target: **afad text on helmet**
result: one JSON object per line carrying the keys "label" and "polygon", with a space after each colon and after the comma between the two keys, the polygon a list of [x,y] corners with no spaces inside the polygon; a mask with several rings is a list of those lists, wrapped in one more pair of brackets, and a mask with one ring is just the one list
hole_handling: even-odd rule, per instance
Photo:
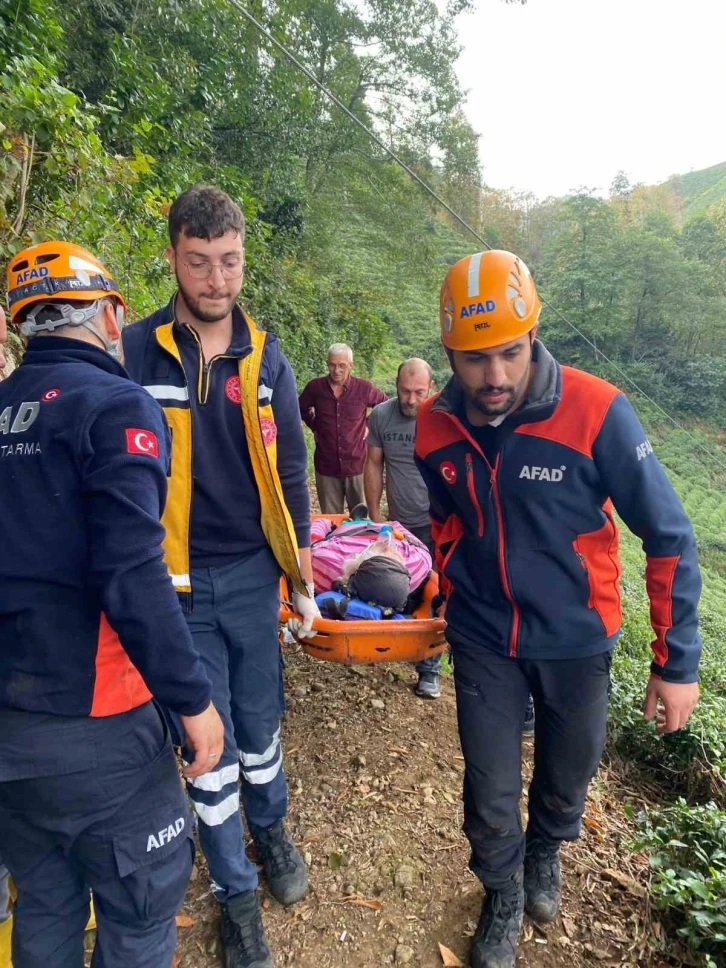
{"label": "afad text on helmet", "polygon": [[467,318],[474,315],[478,315],[494,311],[496,307],[496,302],[492,300],[488,300],[484,302],[477,302],[462,306],[460,313],[460,318]]}
{"label": "afad text on helmet", "polygon": [[49,272],[48,268],[44,266],[27,269],[19,273],[17,277],[17,283],[24,283],[28,281],[43,278],[48,276]]}

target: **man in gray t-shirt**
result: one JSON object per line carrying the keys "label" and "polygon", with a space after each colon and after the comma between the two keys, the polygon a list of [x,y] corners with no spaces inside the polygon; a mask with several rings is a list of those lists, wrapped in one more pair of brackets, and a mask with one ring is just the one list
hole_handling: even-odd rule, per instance
{"label": "man in gray t-shirt", "polygon": [[[428,509],[429,501],[427,489],[414,462],[414,452],[416,417],[420,404],[429,396],[433,388],[432,369],[423,359],[413,358],[402,363],[398,370],[396,386],[397,397],[375,406],[368,418],[367,456],[364,471],[364,490],[370,518],[375,521],[383,520],[380,509],[385,469],[386,493],[390,520],[398,521],[425,543],[433,555],[433,546]],[[440,694],[440,655],[418,663],[416,667],[419,675],[416,693],[421,698],[436,699]]]}

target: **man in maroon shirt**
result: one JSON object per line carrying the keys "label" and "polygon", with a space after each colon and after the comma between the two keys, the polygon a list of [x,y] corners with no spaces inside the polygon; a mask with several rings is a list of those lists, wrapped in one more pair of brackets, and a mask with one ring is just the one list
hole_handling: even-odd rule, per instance
{"label": "man in maroon shirt", "polygon": [[364,502],[363,476],[367,411],[388,398],[370,382],[352,376],[353,352],[346,344],[336,343],[329,348],[327,360],[328,376],[314,379],[307,384],[299,398],[300,411],[303,420],[312,431],[315,439],[314,463],[316,484],[321,510],[324,514],[343,513],[346,501],[350,512],[357,505]]}

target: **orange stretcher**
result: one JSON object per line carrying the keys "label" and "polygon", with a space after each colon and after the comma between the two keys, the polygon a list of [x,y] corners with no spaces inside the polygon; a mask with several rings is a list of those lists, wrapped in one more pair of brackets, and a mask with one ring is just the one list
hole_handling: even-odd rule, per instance
{"label": "orange stretcher", "polygon": [[[431,616],[431,602],[438,593],[438,576],[433,571],[424,586],[422,601],[411,619],[402,621],[380,620],[349,621],[321,618],[314,621],[315,636],[301,641],[303,651],[316,658],[348,665],[384,662],[416,662],[439,654],[447,647],[444,636],[445,620]],[[291,593],[287,580],[284,576],[281,580],[280,621],[282,625],[295,616],[291,602]],[[346,519],[347,515],[324,515],[337,524]]]}

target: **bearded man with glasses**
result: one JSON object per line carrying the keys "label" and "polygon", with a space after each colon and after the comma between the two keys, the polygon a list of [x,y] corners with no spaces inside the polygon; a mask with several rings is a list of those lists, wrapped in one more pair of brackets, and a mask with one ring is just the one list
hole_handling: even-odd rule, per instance
{"label": "bearded man with glasses", "polygon": [[244,218],[238,206],[224,193],[210,186],[194,186],[176,199],[169,213],[170,245],[165,252],[178,285],[169,305],[127,329],[122,343],[128,373],[162,404],[173,434],[169,499],[163,521],[166,529],[165,558],[196,645],[212,682],[213,700],[225,724],[225,750],[215,770],[187,784],[198,815],[200,842],[207,860],[214,895],[221,903],[225,968],[271,968],[273,960],[265,940],[257,896],[257,868],[246,856],[239,795],[274,898],[286,905],[299,901],[309,890],[305,864],[285,828],[287,793],[280,740],[281,680],[278,628],[280,574],[284,572],[292,582],[295,611],[303,617],[298,636],[309,634],[316,614],[310,553],[310,513],[306,454],[293,373],[276,337],[259,329],[237,303],[244,276]]}

